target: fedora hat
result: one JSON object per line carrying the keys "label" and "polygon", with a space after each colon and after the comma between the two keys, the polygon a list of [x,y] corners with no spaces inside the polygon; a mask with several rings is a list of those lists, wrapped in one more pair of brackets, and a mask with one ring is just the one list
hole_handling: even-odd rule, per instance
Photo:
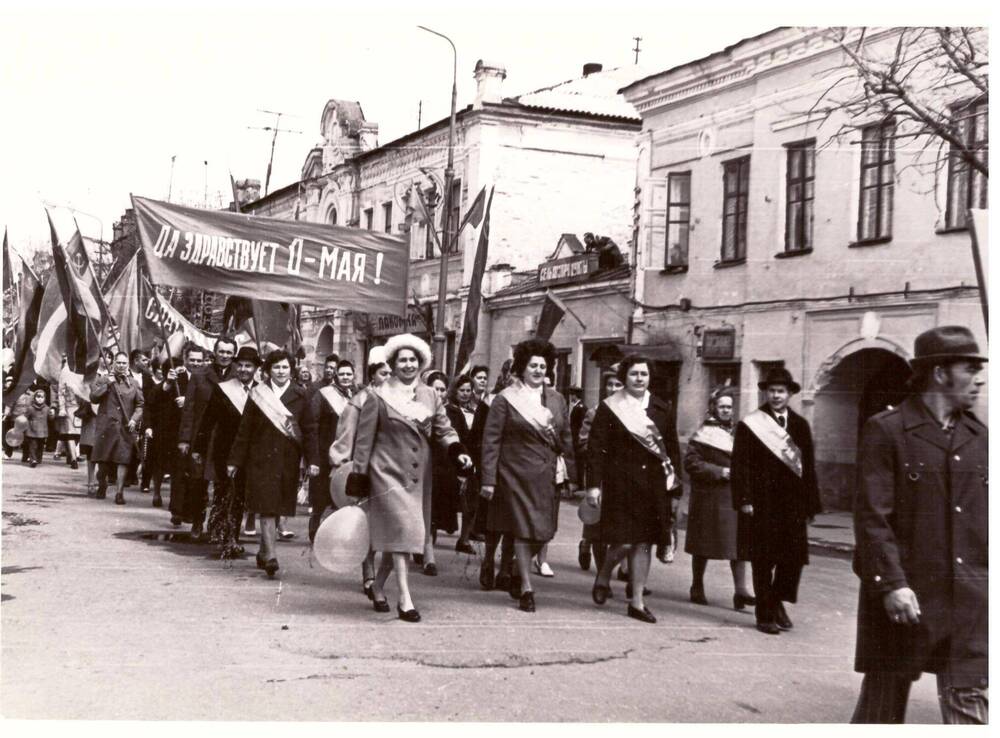
{"label": "fedora hat", "polygon": [[981,354],[978,344],[970,330],[962,326],[940,326],[921,333],[914,341],[914,355],[910,362],[913,368],[955,360],[970,360],[984,362],[988,361],[988,357]]}
{"label": "fedora hat", "polygon": [[247,345],[245,345],[239,349],[233,360],[235,364],[241,361],[248,361],[253,362],[256,366],[260,366],[260,358],[256,349]]}
{"label": "fedora hat", "polygon": [[799,384],[793,380],[792,376],[788,370],[783,367],[779,367],[770,369],[764,379],[758,383],[758,388],[765,391],[769,385],[784,385],[788,388],[790,393],[795,394],[800,392],[801,388]]}

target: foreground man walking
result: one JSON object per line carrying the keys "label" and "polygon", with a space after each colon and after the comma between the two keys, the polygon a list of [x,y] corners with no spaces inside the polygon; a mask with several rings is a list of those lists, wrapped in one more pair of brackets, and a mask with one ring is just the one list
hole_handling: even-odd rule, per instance
{"label": "foreground man walking", "polygon": [[986,361],[968,328],[946,325],[923,333],[915,340],[912,387],[915,392],[897,407],[874,416],[864,427],[860,449],[859,487],[854,507],[856,546],[854,568],[861,581],[855,670],[866,673],[852,723],[903,723],[911,685],[923,672],[936,673],[943,722],[950,724],[985,724],[988,720],[988,431],[971,412],[984,381],[979,372]]}

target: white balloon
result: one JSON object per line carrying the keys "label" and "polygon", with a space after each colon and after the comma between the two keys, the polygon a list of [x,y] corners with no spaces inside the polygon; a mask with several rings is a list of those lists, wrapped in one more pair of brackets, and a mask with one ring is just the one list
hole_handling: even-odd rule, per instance
{"label": "white balloon", "polygon": [[592,505],[585,500],[580,502],[578,509],[578,517],[585,525],[594,525],[600,521],[600,506]]}
{"label": "white balloon", "polygon": [[347,496],[346,491],[347,478],[353,470],[353,462],[346,462],[333,471],[330,476],[330,493],[334,506],[338,509],[359,504],[360,499]]}
{"label": "white balloon", "polygon": [[313,552],[318,563],[326,569],[333,572],[354,571],[367,555],[370,545],[369,526],[366,512],[360,506],[350,506],[339,509],[325,519],[317,531],[313,545]]}

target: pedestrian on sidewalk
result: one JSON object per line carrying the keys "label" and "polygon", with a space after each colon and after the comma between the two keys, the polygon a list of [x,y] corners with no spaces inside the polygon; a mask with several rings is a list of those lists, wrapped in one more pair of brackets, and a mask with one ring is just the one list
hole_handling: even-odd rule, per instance
{"label": "pedestrian on sidewalk", "polygon": [[980,371],[987,360],[967,327],[943,326],[921,333],[915,340],[910,396],[897,407],[878,414],[865,423],[860,446],[859,483],[854,509],[856,545],[853,570],[861,579],[855,669],[865,674],[852,723],[903,723],[911,685],[923,672],[936,674],[940,709],[945,724],[988,724],[988,429],[972,412],[984,381]]}
{"label": "pedestrian on sidewalk", "polygon": [[788,407],[789,399],[802,388],[783,367],[770,370],[758,387],[766,392],[767,402],[738,423],[735,434],[731,471],[733,506],[738,512],[738,559],[751,561],[753,585],[757,600],[755,611],[757,629],[766,634],[776,635],[794,626],[782,602],[796,603],[802,569],[808,562],[808,520],[822,511],[816,474],[813,442],[808,422]]}
{"label": "pedestrian on sidewalk", "polygon": [[125,505],[124,489],[128,467],[135,455],[137,440],[136,434],[142,419],[144,399],[141,389],[129,374],[129,355],[119,351],[114,358],[112,375],[97,376],[91,390],[91,398],[100,402],[96,421],[93,460],[99,464],[97,498],[105,499],[108,482],[109,466],[117,467],[115,504]]}
{"label": "pedestrian on sidewalk", "polygon": [[733,605],[735,610],[743,610],[744,606],[757,604],[748,586],[749,561],[739,559],[737,548],[737,512],[733,510],[730,483],[733,445],[734,389],[730,387],[719,387],[710,395],[708,416],[702,425],[689,440],[684,459],[684,466],[689,476],[691,488],[685,544],[685,551],[692,556],[692,584],[689,594],[691,603],[708,605],[704,587],[704,574],[709,560],[729,560],[734,585]]}
{"label": "pedestrian on sidewalk", "polygon": [[32,394],[32,399],[23,412],[28,421],[28,426],[25,432],[25,443],[28,447],[28,462],[30,467],[35,468],[41,460],[43,455],[46,441],[48,437],[48,425],[50,417],[54,416],[55,411],[47,405],[45,391],[37,388]]}

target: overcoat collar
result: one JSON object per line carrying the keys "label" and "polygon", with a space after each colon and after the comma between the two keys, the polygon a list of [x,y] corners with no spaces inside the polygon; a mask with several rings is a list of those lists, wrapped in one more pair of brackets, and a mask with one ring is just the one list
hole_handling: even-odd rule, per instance
{"label": "overcoat collar", "polygon": [[969,413],[962,412],[956,419],[952,433],[945,432],[922,400],[917,394],[904,401],[900,406],[904,430],[945,451],[957,449],[979,435],[980,427],[977,420]]}

